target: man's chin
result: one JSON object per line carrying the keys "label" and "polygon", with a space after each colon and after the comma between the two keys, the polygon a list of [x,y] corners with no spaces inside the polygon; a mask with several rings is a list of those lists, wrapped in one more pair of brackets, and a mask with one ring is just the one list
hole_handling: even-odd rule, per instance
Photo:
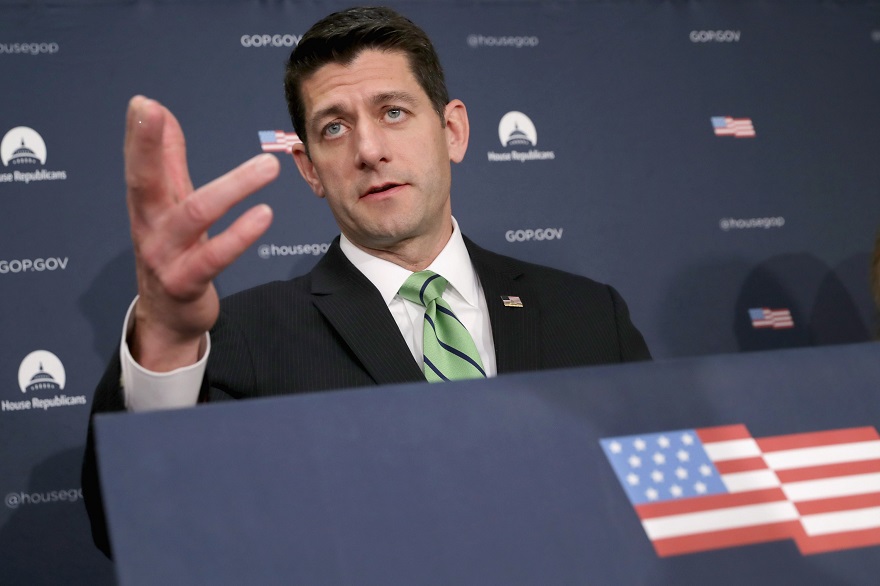
{"label": "man's chin", "polygon": [[[370,218],[360,217],[357,222],[351,222],[353,229],[346,232],[347,237],[362,248],[376,250],[391,251],[423,239],[427,241],[436,240],[435,235],[440,233],[442,226],[438,226],[436,222],[422,216],[414,217],[401,214],[389,214],[374,215]],[[434,243],[432,242],[427,245],[433,247]]]}
{"label": "man's chin", "polygon": [[367,247],[376,250],[391,251],[401,247],[414,240],[413,236],[407,233],[401,233],[390,231],[384,232],[372,233],[363,239],[363,241]]}

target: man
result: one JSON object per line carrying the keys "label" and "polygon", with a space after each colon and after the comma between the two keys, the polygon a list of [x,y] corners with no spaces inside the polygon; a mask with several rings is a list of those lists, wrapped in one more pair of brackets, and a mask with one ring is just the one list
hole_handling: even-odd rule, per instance
{"label": "man", "polygon": [[[613,289],[585,278],[489,253],[463,237],[451,213],[451,163],[463,160],[470,132],[464,103],[448,98],[439,61],[424,31],[387,8],[355,8],[328,16],[306,33],[289,59],[284,86],[294,127],[303,142],[292,152],[298,169],[315,194],[327,201],[342,233],[312,272],[288,282],[271,283],[219,300],[211,281],[267,229],[272,213],[265,204],[254,207],[219,234],[208,238],[206,230],[234,205],[278,176],[278,161],[270,155],[259,156],[194,192],[187,174],[182,131],[173,116],[158,103],[139,96],[130,101],[125,148],[128,203],[140,294],[128,317],[120,358],[110,365],[96,393],[93,411],[136,410],[192,405],[198,402],[456,377],[434,359],[435,346],[474,368],[463,376],[493,376],[498,373],[650,359],[643,338],[630,321],[624,302]],[[430,268],[422,293],[439,273],[448,282],[425,334],[426,308],[400,289],[411,275]],[[106,551],[107,543],[90,435],[83,481],[96,542]],[[431,335],[451,314],[466,327],[468,351]]]}

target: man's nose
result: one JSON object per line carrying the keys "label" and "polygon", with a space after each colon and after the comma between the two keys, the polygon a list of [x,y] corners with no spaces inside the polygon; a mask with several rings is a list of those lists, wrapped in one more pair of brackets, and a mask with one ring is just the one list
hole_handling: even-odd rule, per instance
{"label": "man's nose", "polygon": [[355,130],[356,146],[357,151],[356,156],[356,161],[359,168],[373,168],[381,162],[388,160],[387,147],[384,134],[380,126],[376,122],[360,123]]}

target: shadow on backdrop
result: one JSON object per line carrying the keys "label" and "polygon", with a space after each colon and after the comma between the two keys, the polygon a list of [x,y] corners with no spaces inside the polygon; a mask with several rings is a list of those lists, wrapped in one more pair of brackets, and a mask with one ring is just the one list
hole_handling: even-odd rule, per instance
{"label": "shadow on backdrop", "polygon": [[[126,248],[103,267],[90,285],[78,300],[79,309],[91,325],[93,332],[92,345],[98,357],[103,361],[109,360],[111,353],[118,348],[122,325],[125,313],[137,291],[134,261],[132,250]],[[94,380],[95,386],[99,380]]]}
{"label": "shadow on backdrop", "polygon": [[[843,262],[834,270],[811,254],[799,253],[773,257],[757,265],[744,280],[734,310],[734,324],[739,350],[748,351],[870,341],[870,328],[863,317],[870,311],[863,307],[868,296],[867,262],[858,255]],[[779,329],[753,327],[748,311],[754,308],[788,309],[793,319],[794,327]],[[858,264],[863,267],[859,276]]]}
{"label": "shadow on backdrop", "polygon": [[34,466],[30,475],[24,501],[19,504],[7,522],[0,527],[0,551],[4,552],[0,568],[0,584],[36,586],[110,586],[116,584],[112,563],[94,546],[83,501],[79,498],[75,502],[56,500],[48,502],[34,502],[51,499],[53,491],[67,495],[80,488],[80,472],[83,454],[81,449],[74,448],[59,452]]}
{"label": "shadow on backdrop", "polygon": [[[678,274],[666,292],[658,311],[659,318],[656,329],[662,338],[660,351],[651,350],[658,357],[679,357],[738,352],[739,348],[738,340],[731,326],[730,308],[735,306],[737,293],[751,266],[746,261],[737,259],[720,259],[713,263],[693,266]],[[711,338],[706,336],[707,331],[712,332]]]}

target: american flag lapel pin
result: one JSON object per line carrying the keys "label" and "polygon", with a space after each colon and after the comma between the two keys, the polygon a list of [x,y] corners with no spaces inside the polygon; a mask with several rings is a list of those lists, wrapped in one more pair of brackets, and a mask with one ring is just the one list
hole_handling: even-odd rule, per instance
{"label": "american flag lapel pin", "polygon": [[502,301],[504,306],[507,307],[522,308],[523,304],[521,300],[518,296],[501,296]]}

